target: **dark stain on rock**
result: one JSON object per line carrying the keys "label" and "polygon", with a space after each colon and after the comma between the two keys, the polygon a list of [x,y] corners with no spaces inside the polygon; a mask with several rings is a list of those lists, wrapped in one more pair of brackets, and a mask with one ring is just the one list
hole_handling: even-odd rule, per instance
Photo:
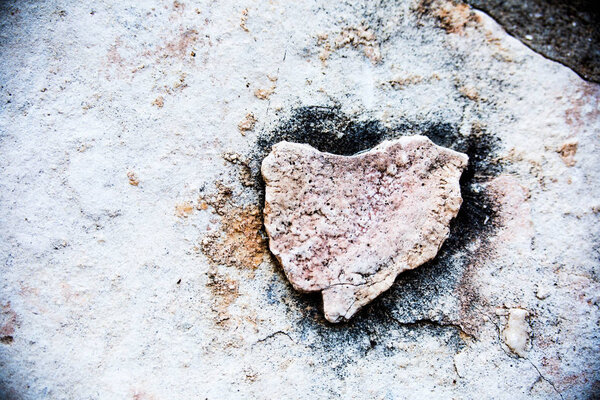
{"label": "dark stain on rock", "polygon": [[[469,156],[469,165],[460,180],[463,203],[458,215],[451,223],[450,234],[435,259],[416,269],[400,274],[392,287],[345,324],[330,324],[321,316],[321,294],[298,294],[289,285],[287,294],[295,304],[291,311],[304,313],[296,333],[302,336],[317,332],[320,339],[314,346],[339,348],[345,344],[365,342],[365,352],[371,347],[379,348],[391,326],[403,332],[413,332],[417,327],[420,332],[442,335],[445,342],[454,343],[458,350],[464,338],[476,330],[461,319],[470,314],[463,309],[470,309],[477,300],[476,289],[461,286],[468,285],[469,267],[475,265],[484,252],[486,238],[495,230],[495,209],[485,190],[485,182],[497,175],[502,167],[494,160],[494,152],[500,141],[481,126],[474,125],[470,135],[462,136],[456,124],[401,120],[392,125],[385,125],[380,121],[348,116],[336,107],[302,107],[294,110],[271,131],[260,133],[249,156],[260,204],[264,204],[264,184],[260,175],[260,164],[273,145],[283,140],[308,144],[320,150],[334,154],[349,155],[368,150],[387,139],[393,139],[405,135],[420,134],[429,137],[434,143],[465,153]],[[431,317],[439,307],[437,301],[444,296],[451,296],[457,300],[456,314]],[[380,344],[370,346],[372,342]]]}
{"label": "dark stain on rock", "polygon": [[493,18],[511,35],[521,40],[524,44],[545,57],[563,64],[572,69],[583,78],[598,83],[600,78],[600,9],[596,1],[592,0],[461,0],[466,3],[485,12]]}
{"label": "dark stain on rock", "polygon": [[267,155],[273,144],[283,141],[307,143],[321,151],[343,155],[350,155],[373,148],[392,133],[378,121],[357,121],[342,113],[339,109],[331,107],[303,107],[294,111],[289,119],[284,120],[274,131],[260,136],[257,141],[257,153]]}
{"label": "dark stain on rock", "polygon": [[0,305],[0,343],[5,344],[11,344],[14,340],[14,336],[15,332],[18,322],[17,314],[12,308],[10,302]]}

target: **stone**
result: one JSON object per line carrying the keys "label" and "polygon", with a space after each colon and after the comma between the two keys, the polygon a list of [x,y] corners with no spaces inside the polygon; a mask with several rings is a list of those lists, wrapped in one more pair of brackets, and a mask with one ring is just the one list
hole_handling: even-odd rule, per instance
{"label": "stone", "polygon": [[528,314],[527,310],[519,308],[513,308],[509,310],[508,322],[503,332],[503,339],[505,343],[510,349],[514,353],[521,357],[525,357],[526,356],[529,339],[529,326],[526,320]]}
{"label": "stone", "polygon": [[541,287],[537,287],[536,293],[536,297],[540,300],[544,300],[550,296],[551,294],[550,290],[548,287],[544,286],[539,286]]}
{"label": "stone", "polygon": [[273,146],[271,153],[262,162],[262,174],[266,184],[264,221],[271,251],[279,261],[294,289],[303,292],[322,292],[325,318],[331,322],[338,322],[349,319],[363,307],[389,288],[401,272],[415,268],[434,258],[449,233],[449,223],[457,214],[462,202],[459,179],[468,161],[467,155],[433,144],[427,137],[415,135],[384,142],[369,151],[352,156],[343,156],[321,152],[308,145],[283,141]]}
{"label": "stone", "polygon": [[571,167],[575,166],[576,162],[575,157],[577,151],[578,143],[576,140],[571,140],[562,144],[560,148],[557,151],[564,163],[567,167]]}

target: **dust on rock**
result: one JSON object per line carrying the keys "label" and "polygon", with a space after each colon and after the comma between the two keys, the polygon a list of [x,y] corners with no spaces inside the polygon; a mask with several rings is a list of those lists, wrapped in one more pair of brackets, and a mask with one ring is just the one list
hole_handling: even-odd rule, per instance
{"label": "dust on rock", "polygon": [[152,105],[154,105],[158,107],[158,108],[162,108],[164,105],[164,100],[163,96],[158,96],[152,103]]}
{"label": "dust on rock", "polygon": [[376,64],[381,61],[382,57],[379,44],[373,31],[368,27],[362,25],[357,27],[348,26],[343,28],[335,37],[333,41],[329,40],[330,36],[324,33],[317,35],[317,46],[322,47],[318,57],[324,65],[333,51],[347,47],[351,47],[355,49],[361,48],[365,56],[374,64]]}
{"label": "dust on rock", "polygon": [[240,18],[240,26],[245,32],[249,32],[249,30],[246,25],[248,18],[248,10],[247,8],[243,10],[242,9],[242,14]]}
{"label": "dust on rock", "polygon": [[262,231],[262,213],[257,205],[237,205],[233,200],[233,190],[217,181],[217,193],[199,196],[198,203],[201,208],[205,204],[213,208],[213,212],[220,217],[220,225],[218,230],[206,234],[201,240],[201,249],[204,255],[215,264],[251,270],[256,269],[262,262],[267,254],[266,240]]}
{"label": "dust on rock", "polygon": [[245,117],[238,124],[238,128],[241,134],[244,135],[249,131],[253,130],[256,124],[257,120],[254,115],[255,114],[249,113],[247,113]]}
{"label": "dust on rock", "polygon": [[240,182],[243,186],[250,187],[255,185],[256,181],[253,176],[252,173],[250,162],[247,158],[237,153],[233,152],[226,152],[222,154],[222,158],[226,161],[238,166],[240,168],[239,173]]}
{"label": "dust on rock", "polygon": [[134,186],[138,186],[139,184],[139,179],[136,173],[132,171],[129,171],[127,174],[128,180],[130,185]]}
{"label": "dust on rock", "polygon": [[186,59],[190,51],[188,50],[198,41],[199,33],[196,29],[182,29],[179,36],[167,42],[165,46],[158,51],[158,58],[168,58],[172,57],[184,60]]}
{"label": "dust on rock", "polygon": [[417,7],[417,12],[421,15],[432,15],[437,21],[438,25],[448,33],[463,34],[468,27],[474,27],[481,23],[480,18],[467,4],[457,2],[450,0],[422,0]]}
{"label": "dust on rock", "polygon": [[463,95],[470,100],[475,101],[479,100],[480,99],[480,95],[479,94],[475,88],[470,86],[459,86],[458,91]]}
{"label": "dust on rock", "polygon": [[571,167],[575,166],[576,162],[575,157],[577,151],[578,145],[578,141],[574,140],[564,142],[561,146],[557,151],[564,163],[567,167]]}
{"label": "dust on rock", "polygon": [[255,90],[254,92],[254,96],[259,99],[262,100],[268,100],[270,97],[275,91],[275,85],[272,85],[272,86],[266,89],[262,89],[260,88]]}
{"label": "dust on rock", "polygon": [[405,77],[397,77],[382,83],[381,86],[384,87],[388,86],[394,89],[402,89],[409,85],[413,85],[421,83],[425,79],[419,75],[410,75]]}
{"label": "dust on rock", "polygon": [[207,273],[208,281],[206,285],[210,290],[213,295],[213,300],[212,309],[216,314],[216,320],[218,325],[223,324],[230,319],[229,306],[236,300],[239,295],[238,286],[238,282],[218,272],[218,270],[214,267]]}
{"label": "dust on rock", "polygon": [[182,202],[184,203],[177,204],[175,207],[175,215],[178,217],[182,218],[186,218],[193,213],[194,208],[192,204],[189,202]]}

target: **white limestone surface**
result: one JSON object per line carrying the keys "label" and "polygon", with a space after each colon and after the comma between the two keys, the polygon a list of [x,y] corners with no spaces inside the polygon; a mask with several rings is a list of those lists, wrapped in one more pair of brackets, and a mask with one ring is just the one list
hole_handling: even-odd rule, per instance
{"label": "white limestone surface", "polygon": [[[422,398],[569,399],[593,398],[599,389],[599,334],[600,88],[579,78],[574,72],[531,51],[484,14],[447,2],[385,1],[374,2],[192,1],[8,1],[0,4],[0,398],[19,399],[184,399],[291,398],[418,399]],[[268,135],[309,105],[331,113],[334,124],[322,126],[325,143],[343,139],[341,127],[365,126],[430,136],[435,143],[470,154],[462,210],[437,262],[400,274],[391,288],[346,324],[331,325],[322,318],[319,299],[296,293],[267,249],[262,227],[260,186],[251,186],[256,170],[252,151]],[[527,310],[530,339],[525,358],[515,355],[502,339],[510,308]],[[320,121],[304,118],[301,127],[310,128]]]}

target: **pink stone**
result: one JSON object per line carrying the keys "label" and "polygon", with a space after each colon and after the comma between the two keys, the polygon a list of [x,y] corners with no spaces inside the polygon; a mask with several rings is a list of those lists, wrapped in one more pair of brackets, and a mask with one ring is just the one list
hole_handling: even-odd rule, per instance
{"label": "pink stone", "polygon": [[347,320],[392,285],[397,275],[406,270],[413,269],[434,258],[449,233],[449,223],[457,214],[462,202],[459,179],[469,159],[466,155],[436,145],[424,136],[407,136],[393,141],[385,141],[370,151],[352,156],[343,156],[320,152],[308,145],[286,142],[277,143],[262,164],[262,174],[266,183],[264,221],[271,251],[279,261],[294,289],[303,292],[322,292],[325,318],[333,323]]}

